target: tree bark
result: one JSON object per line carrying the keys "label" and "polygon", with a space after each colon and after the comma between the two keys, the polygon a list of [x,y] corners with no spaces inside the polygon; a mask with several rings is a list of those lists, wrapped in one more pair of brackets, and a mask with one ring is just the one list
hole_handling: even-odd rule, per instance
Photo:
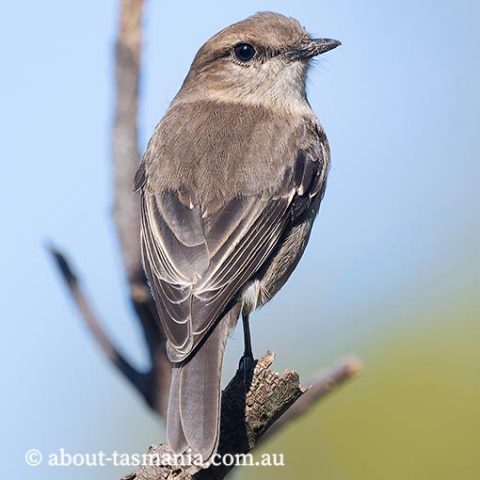
{"label": "tree bark", "polygon": [[[289,422],[307,411],[311,405],[357,374],[359,369],[358,361],[351,359],[343,362],[333,370],[317,378],[314,385],[307,387],[300,384],[298,373],[287,369],[281,374],[275,373],[270,368],[274,359],[274,354],[268,351],[247,373],[239,369],[222,394],[221,429],[218,453],[211,465],[204,469],[195,465],[195,459],[189,459],[187,455],[185,460],[193,460],[191,465],[173,464],[175,459],[167,445],[150,446],[147,462],[132,473],[124,477],[123,480],[188,480],[192,479],[213,480],[223,479],[235,466],[232,462],[240,453],[239,461],[252,462],[254,457],[244,457],[272,431],[277,431]],[[222,463],[222,458],[228,460]]]}

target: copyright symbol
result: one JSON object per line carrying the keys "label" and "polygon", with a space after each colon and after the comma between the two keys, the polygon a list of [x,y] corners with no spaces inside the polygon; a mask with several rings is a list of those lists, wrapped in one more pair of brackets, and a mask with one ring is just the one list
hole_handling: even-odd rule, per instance
{"label": "copyright symbol", "polygon": [[42,463],[43,457],[42,453],[40,450],[36,449],[29,449],[25,454],[25,461],[27,465],[32,466],[38,466]]}

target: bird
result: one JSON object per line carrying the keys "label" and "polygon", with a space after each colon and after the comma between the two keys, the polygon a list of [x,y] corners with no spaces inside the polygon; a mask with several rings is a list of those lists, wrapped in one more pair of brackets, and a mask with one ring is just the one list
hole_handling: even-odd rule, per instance
{"label": "bird", "polygon": [[339,41],[326,38],[313,38],[296,19],[272,12],[260,12],[222,30],[211,38],[200,48],[180,89],[152,134],[135,176],[134,189],[140,193],[141,243],[143,263],[161,324],[167,338],[167,351],[172,370],[166,425],[167,443],[174,453],[196,455],[208,466],[218,449],[220,426],[222,364],[227,338],[242,316],[245,348],[240,364],[246,370],[253,362],[249,322],[250,313],[270,300],[287,281],[303,254],[325,190],[330,161],[330,148],[322,126],[313,112],[306,95],[306,78],[313,58],[339,46]]}

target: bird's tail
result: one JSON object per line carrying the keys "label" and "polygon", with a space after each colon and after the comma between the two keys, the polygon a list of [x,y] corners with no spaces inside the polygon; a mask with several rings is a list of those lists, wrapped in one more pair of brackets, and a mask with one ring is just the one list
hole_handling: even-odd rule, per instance
{"label": "bird's tail", "polygon": [[167,417],[167,440],[172,451],[176,454],[190,453],[197,462],[200,455],[203,464],[207,464],[216,452],[218,446],[220,427],[221,388],[221,375],[224,352],[228,334],[234,328],[240,312],[238,307],[234,307],[219,321],[194,354],[186,361],[173,366]]}

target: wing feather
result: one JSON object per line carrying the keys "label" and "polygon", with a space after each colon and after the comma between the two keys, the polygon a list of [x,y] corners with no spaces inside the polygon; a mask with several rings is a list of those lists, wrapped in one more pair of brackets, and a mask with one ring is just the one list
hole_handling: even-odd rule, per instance
{"label": "wing feather", "polygon": [[278,245],[289,223],[295,220],[307,210],[314,197],[323,193],[328,161],[328,147],[319,143],[298,151],[291,168],[285,171],[284,182],[275,194],[233,195],[228,199],[213,200],[206,205],[197,204],[192,196],[170,190],[155,192],[145,187],[148,183],[148,175],[142,173],[145,178],[142,189],[142,251],[145,267],[162,323],[169,341],[169,356],[172,361],[179,362],[187,358],[243,288],[262,267]]}

